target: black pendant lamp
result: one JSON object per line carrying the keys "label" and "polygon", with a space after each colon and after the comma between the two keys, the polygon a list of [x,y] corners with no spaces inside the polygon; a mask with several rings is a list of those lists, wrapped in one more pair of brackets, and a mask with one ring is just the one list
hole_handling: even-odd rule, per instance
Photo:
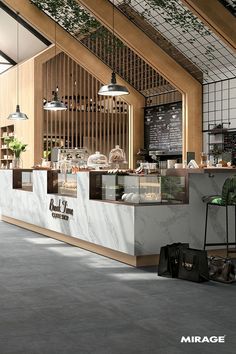
{"label": "black pendant lamp", "polygon": [[56,50],[57,46],[56,35],[56,19],[55,21],[55,88],[52,101],[45,103],[44,108],[43,106],[44,110],[57,111],[67,110],[67,108],[65,104],[60,100],[58,92],[57,79],[57,57]]}
{"label": "black pendant lamp", "polygon": [[112,27],[113,25],[112,32],[112,61],[113,71],[111,75],[111,82],[107,85],[102,86],[99,91],[98,93],[99,95],[108,96],[117,96],[128,95],[129,93],[128,89],[124,86],[117,84],[116,80],[115,65],[115,44],[114,25],[114,0],[113,1],[113,10]]}
{"label": "black pendant lamp", "polygon": [[19,98],[19,12],[17,12],[17,19],[16,17],[17,25],[17,47],[17,59],[16,76],[17,76],[16,80],[17,86],[16,84],[17,96],[17,100],[16,111],[12,113],[8,116],[8,119],[13,120],[27,120],[28,118],[28,116],[20,111]]}

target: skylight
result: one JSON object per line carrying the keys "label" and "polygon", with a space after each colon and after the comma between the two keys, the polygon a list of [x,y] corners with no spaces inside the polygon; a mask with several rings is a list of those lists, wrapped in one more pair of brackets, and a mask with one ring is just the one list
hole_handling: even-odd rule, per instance
{"label": "skylight", "polygon": [[0,52],[0,74],[1,74],[10,68],[14,65],[15,65],[15,62],[9,58],[1,51]]}

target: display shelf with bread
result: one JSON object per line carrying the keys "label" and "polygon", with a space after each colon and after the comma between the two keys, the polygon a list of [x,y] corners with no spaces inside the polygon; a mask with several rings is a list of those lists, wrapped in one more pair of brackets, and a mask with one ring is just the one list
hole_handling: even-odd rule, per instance
{"label": "display shelf with bread", "polygon": [[187,188],[188,179],[187,175],[177,176],[179,175],[169,176],[152,175],[119,174],[111,174],[104,172],[90,172],[90,199],[93,199],[105,201],[109,201],[139,205],[148,204],[183,204],[188,203],[188,186]]}
{"label": "display shelf with bread", "polygon": [[47,193],[50,194],[56,194],[60,196],[66,196],[76,198],[77,196],[77,174],[61,173],[55,170],[52,170],[47,172]]}

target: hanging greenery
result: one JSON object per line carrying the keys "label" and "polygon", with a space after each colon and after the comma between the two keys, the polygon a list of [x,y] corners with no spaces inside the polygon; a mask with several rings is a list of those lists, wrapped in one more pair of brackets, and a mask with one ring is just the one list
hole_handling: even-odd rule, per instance
{"label": "hanging greenery", "polygon": [[[159,24],[153,13],[153,11],[157,12],[162,18],[165,22],[171,25],[184,35],[182,36],[180,35],[176,37],[179,44],[186,41],[192,45],[197,40],[196,36],[197,37],[201,36],[201,39],[212,34],[199,19],[191,13],[191,11],[184,7],[180,4],[179,0],[145,0],[146,6],[145,10],[142,12],[142,16],[147,19],[155,26],[155,24],[158,29]],[[210,63],[210,61],[215,59],[214,53],[215,49],[215,45],[210,44],[205,45],[205,50],[204,54]],[[198,65],[205,74],[208,74],[208,69],[210,69],[210,64],[204,64],[204,68],[199,64],[197,58],[197,54],[191,60]],[[131,0],[127,0],[128,2]]]}
{"label": "hanging greenery", "polygon": [[[174,0],[146,0],[146,3],[154,10],[158,10],[164,20],[168,23],[181,27],[182,33],[186,33],[190,31],[195,31],[202,36],[211,35],[210,31],[205,28],[204,24],[197,19],[188,9],[179,6],[178,1]],[[144,16],[148,11],[150,16],[150,10],[146,9],[143,13]],[[194,40],[194,38],[191,39]]]}
{"label": "hanging greenery", "polygon": [[235,16],[236,16],[236,0],[220,0],[221,3]]}
{"label": "hanging greenery", "polygon": [[[57,22],[68,32],[72,35],[76,37],[79,35],[89,35],[90,39],[93,40],[99,37],[105,39],[109,37],[109,31],[99,22],[87,11],[81,6],[80,6],[76,0],[30,0],[31,3],[37,6],[40,10],[44,12],[52,18]],[[117,49],[123,47],[123,42],[115,36],[114,39],[114,45]],[[105,42],[104,45],[107,51],[108,52],[112,52],[112,47],[111,43]]]}
{"label": "hanging greenery", "polygon": [[85,10],[74,0],[30,0],[31,3],[35,5],[41,10],[46,13],[62,26],[66,30],[72,35],[81,34],[88,34],[97,29],[101,26],[100,23]]}

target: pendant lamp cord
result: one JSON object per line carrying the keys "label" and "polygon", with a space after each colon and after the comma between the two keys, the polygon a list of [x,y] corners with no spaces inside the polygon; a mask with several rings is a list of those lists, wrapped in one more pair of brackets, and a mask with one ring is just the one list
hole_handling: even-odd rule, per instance
{"label": "pendant lamp cord", "polygon": [[57,53],[56,55],[57,47],[57,40],[56,27],[57,23],[56,22],[56,18],[54,24],[55,22],[55,95],[57,96],[58,89],[57,80]]}
{"label": "pendant lamp cord", "polygon": [[16,35],[17,39],[16,37],[17,43],[17,69],[16,67],[17,71],[17,83],[16,87],[17,91],[17,105],[19,105],[19,12],[17,12],[17,26],[16,30],[17,36]]}
{"label": "pendant lamp cord", "polygon": [[115,40],[114,25],[114,0],[113,1],[113,5],[112,20],[112,29],[113,27],[112,36],[112,49],[113,53],[112,60],[112,66],[114,74],[115,72]]}

